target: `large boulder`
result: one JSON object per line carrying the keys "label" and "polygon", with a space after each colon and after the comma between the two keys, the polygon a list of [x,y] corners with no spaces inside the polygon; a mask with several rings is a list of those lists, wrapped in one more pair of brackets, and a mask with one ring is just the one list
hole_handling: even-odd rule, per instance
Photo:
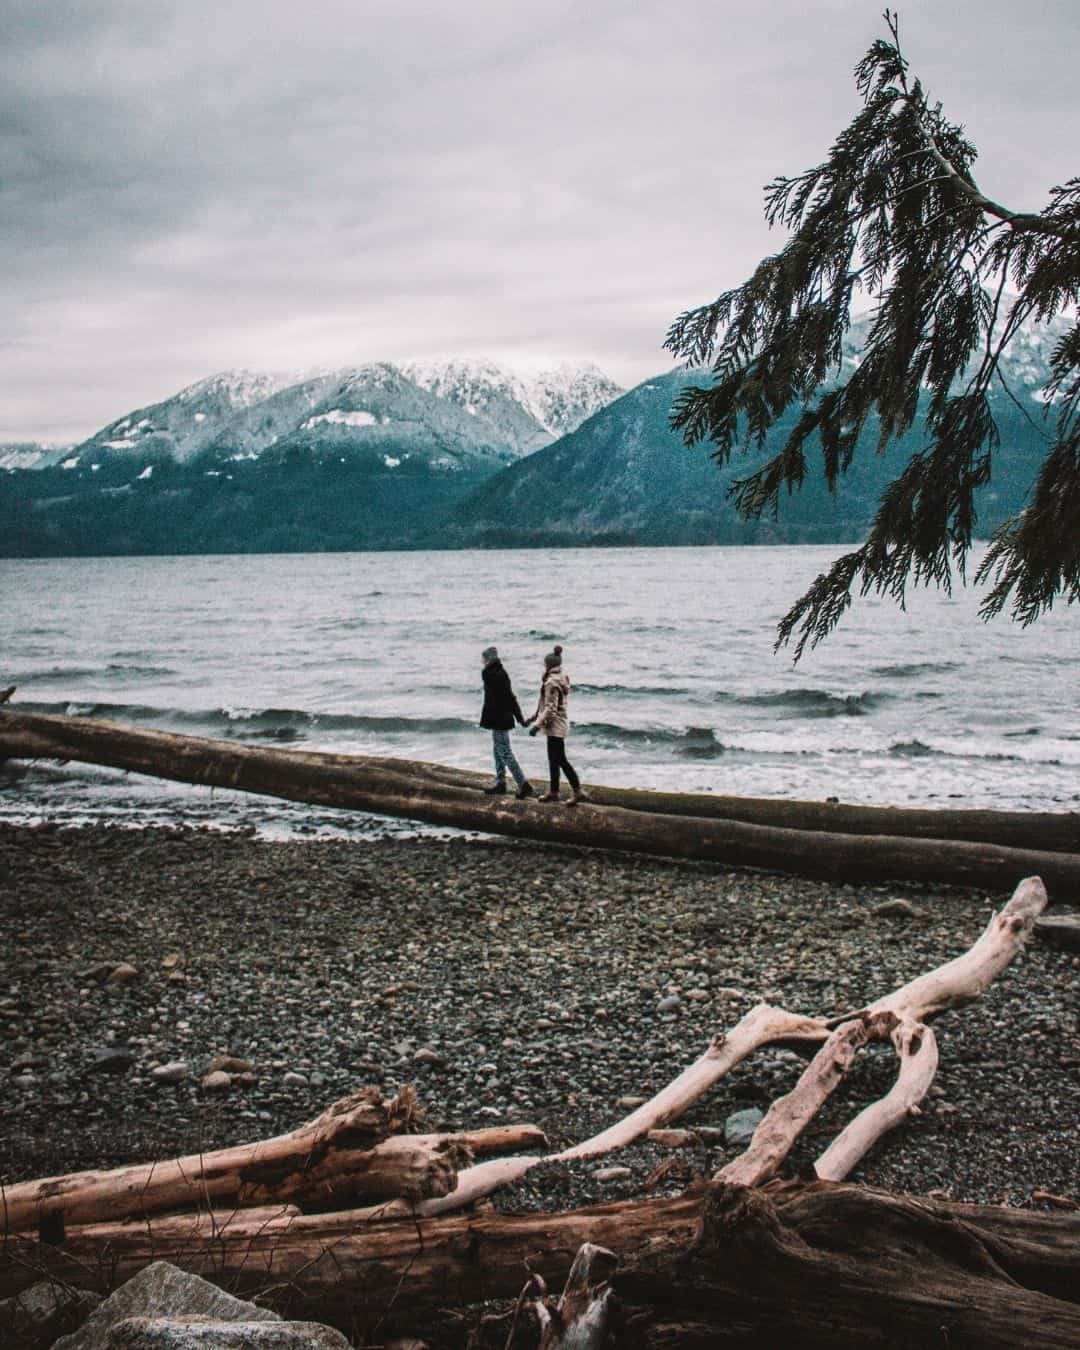
{"label": "large boulder", "polygon": [[308,1322],[225,1321],[196,1318],[157,1318],[133,1317],[112,1325],[106,1344],[109,1350],[349,1350],[349,1343],[340,1332],[324,1325]]}
{"label": "large boulder", "polygon": [[99,1305],[78,1331],[59,1340],[53,1350],[103,1350],[111,1345],[110,1335],[113,1327],[130,1319],[200,1318],[220,1323],[241,1322],[249,1324],[282,1321],[277,1313],[236,1298],[196,1275],[185,1272],[166,1262],[157,1262],[146,1267]]}
{"label": "large boulder", "polygon": [[58,1336],[75,1330],[102,1301],[100,1296],[89,1291],[72,1289],[43,1280],[13,1297],[0,1302],[0,1344],[26,1350],[36,1350],[40,1347],[51,1346]]}
{"label": "large boulder", "polygon": [[1041,938],[1055,945],[1075,950],[1080,950],[1080,914],[1065,912],[1039,916],[1035,922],[1035,932]]}
{"label": "large boulder", "polygon": [[163,1261],[145,1268],[101,1303],[77,1332],[57,1342],[53,1350],[349,1350],[349,1343],[339,1331],[313,1322],[284,1322],[277,1313],[234,1297],[209,1282]]}

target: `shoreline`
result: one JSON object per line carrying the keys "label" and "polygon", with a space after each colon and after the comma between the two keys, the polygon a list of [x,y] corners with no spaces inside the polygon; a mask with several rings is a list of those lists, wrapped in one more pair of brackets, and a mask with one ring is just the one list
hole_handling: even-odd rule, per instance
{"label": "shoreline", "polygon": [[[804,1013],[853,1009],[968,948],[1007,895],[903,883],[843,886],[748,870],[474,836],[269,841],[244,833],[175,828],[17,826],[0,823],[0,915],[12,952],[0,1001],[0,1064],[9,1106],[4,1132],[5,1182],[199,1151],[291,1130],[355,1087],[377,1082],[386,1093],[412,1082],[434,1130],[531,1121],[547,1131],[554,1149],[580,1140],[627,1114],[620,1098],[651,1096],[762,997]],[[942,1066],[921,1114],[881,1142],[850,1179],[910,1193],[946,1192],[955,1200],[1027,1204],[1036,1189],[1076,1197],[1080,1188],[1080,958],[1036,939],[976,1004],[937,1021]],[[670,1151],[642,1142],[602,1158],[542,1168],[494,1198],[500,1209],[558,1208],[682,1188],[695,1174],[709,1175],[740,1150],[719,1144]],[[766,1104],[792,1087],[804,1062],[790,1051],[766,1050],[746,1061],[677,1123],[719,1128],[733,1111]],[[875,1046],[802,1138],[783,1171],[804,1170],[852,1115],[890,1087],[893,1054]],[[199,1080],[217,1053],[250,1061],[256,1081],[218,1096],[202,1091]],[[116,1076],[88,1069],[96,1050],[130,1046],[132,1066]],[[130,984],[99,983],[93,968],[128,961],[138,973]],[[152,1080],[153,1065],[187,1062],[190,1076],[170,1086]],[[631,1174],[606,1183],[594,1173],[614,1163]],[[906,915],[874,914],[888,900],[907,901]],[[647,1186],[651,1172],[673,1158],[665,1179]]]}

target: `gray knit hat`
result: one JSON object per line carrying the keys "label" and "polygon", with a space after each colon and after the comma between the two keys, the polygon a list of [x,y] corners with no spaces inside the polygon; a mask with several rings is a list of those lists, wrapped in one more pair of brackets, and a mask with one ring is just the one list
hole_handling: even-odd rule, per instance
{"label": "gray knit hat", "polygon": [[498,654],[497,647],[493,645],[484,649],[481,655],[485,664],[498,660]]}
{"label": "gray knit hat", "polygon": [[562,659],[562,649],[561,645],[556,644],[552,652],[545,655],[544,660],[545,668],[550,670],[557,667],[561,667]]}

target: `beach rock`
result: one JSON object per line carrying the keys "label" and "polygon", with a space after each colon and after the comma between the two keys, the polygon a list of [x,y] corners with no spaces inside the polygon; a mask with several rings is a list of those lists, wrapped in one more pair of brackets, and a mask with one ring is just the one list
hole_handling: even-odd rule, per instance
{"label": "beach rock", "polygon": [[693,1145],[700,1141],[694,1131],[683,1129],[669,1129],[659,1128],[648,1131],[647,1139],[661,1147],[672,1148],[679,1148]]}
{"label": "beach rock", "polygon": [[607,1182],[627,1179],[633,1176],[633,1172],[631,1168],[624,1166],[611,1166],[597,1169],[592,1174],[595,1180],[602,1182]]}
{"label": "beach rock", "polygon": [[349,1350],[349,1343],[338,1330],[312,1322],[273,1322],[208,1320],[196,1317],[166,1318],[131,1317],[113,1326],[102,1350]]}
{"label": "beach rock", "polygon": [[749,1144],[758,1125],[763,1118],[763,1112],[757,1108],[747,1108],[733,1113],[726,1118],[724,1126],[724,1138],[727,1145],[734,1147],[744,1147]]}
{"label": "beach rock", "polygon": [[252,1072],[253,1064],[246,1059],[226,1054],[214,1056],[207,1067],[207,1073],[222,1071],[231,1074]]}
{"label": "beach rock", "polygon": [[1080,950],[1080,914],[1072,913],[1062,913],[1060,914],[1044,915],[1035,920],[1035,931],[1039,937],[1056,946]]}
{"label": "beach rock", "polygon": [[90,1052],[91,1057],[85,1069],[86,1073],[99,1073],[122,1074],[132,1067],[136,1058],[134,1051],[130,1047],[123,1045],[93,1048]]}
{"label": "beach rock", "polygon": [[679,995],[671,994],[661,999],[657,1005],[657,1012],[662,1014],[675,1011],[681,1006],[682,1001]]}
{"label": "beach rock", "polygon": [[0,1302],[0,1343],[16,1345],[32,1350],[52,1345],[58,1336],[73,1332],[102,1301],[100,1296],[89,1291],[65,1287],[43,1280],[13,1297]]}
{"label": "beach rock", "polygon": [[167,971],[176,969],[184,964],[184,959],[181,953],[173,952],[164,957],[161,962],[161,967]]}
{"label": "beach rock", "polygon": [[92,966],[87,968],[80,974],[79,978],[84,981],[92,981],[103,983],[108,980],[118,963],[111,961],[97,962]]}
{"label": "beach rock", "polygon": [[305,1087],[309,1085],[309,1081],[306,1076],[295,1071],[289,1071],[284,1074],[282,1081],[285,1086],[290,1086]]}
{"label": "beach rock", "polygon": [[[79,1330],[57,1342],[53,1350],[103,1350],[111,1345],[110,1334],[115,1327],[129,1319],[200,1317],[220,1323],[236,1322],[249,1323],[282,1321],[277,1313],[236,1298],[197,1276],[183,1271],[166,1262],[155,1262],[145,1268],[119,1288],[93,1311]],[[215,1343],[203,1342],[206,1348]]]}
{"label": "beach rock", "polygon": [[433,1066],[441,1066],[445,1064],[445,1058],[429,1047],[422,1047],[413,1054],[413,1059],[414,1063]]}
{"label": "beach rock", "polygon": [[184,1081],[189,1075],[189,1065],[184,1061],[173,1061],[152,1069],[150,1075],[153,1080],[160,1084],[174,1084]]}
{"label": "beach rock", "polygon": [[912,919],[922,918],[924,912],[909,901],[901,898],[891,898],[873,907],[871,911],[872,916],[877,917]]}
{"label": "beach rock", "polygon": [[137,968],[128,963],[120,963],[113,968],[107,978],[107,983],[124,985],[132,983],[138,979],[139,975]]}
{"label": "beach rock", "polygon": [[228,1073],[221,1070],[215,1070],[206,1074],[201,1081],[201,1087],[204,1092],[213,1093],[228,1091],[232,1085],[232,1076]]}

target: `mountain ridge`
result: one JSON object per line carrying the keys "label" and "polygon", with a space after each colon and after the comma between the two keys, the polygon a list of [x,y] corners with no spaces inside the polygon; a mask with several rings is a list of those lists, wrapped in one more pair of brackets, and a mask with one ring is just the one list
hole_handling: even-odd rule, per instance
{"label": "mountain ridge", "polygon": [[[520,378],[481,360],[458,360],[408,368],[387,362],[317,374],[268,394],[253,373],[225,372],[189,387],[173,410],[176,435],[191,435],[188,456],[179,458],[145,409],[109,424],[101,433],[36,470],[14,467],[0,473],[0,553],[6,556],[602,545],[654,545],[855,541],[865,533],[884,487],[923,440],[918,423],[884,455],[875,454],[876,426],[868,426],[835,495],[813,466],[801,491],[782,496],[777,513],[749,523],[737,518],[728,494],[732,484],[775,451],[800,410],[789,410],[773,430],[763,451],[717,466],[705,445],[687,449],[669,423],[672,404],[682,388],[712,379],[709,370],[670,369],[603,403],[560,438],[529,448],[556,423],[554,404],[565,395],[574,422],[581,412],[572,374],[562,373],[546,407],[526,408]],[[1001,435],[990,485],[977,495],[980,535],[1022,508],[1047,446],[1043,389],[1057,330],[1051,325],[1018,336],[1002,369],[1009,392],[995,386],[990,397]],[[842,363],[857,362],[869,319],[856,320],[844,345]],[[611,392],[605,376],[584,372],[585,390]],[[219,424],[207,427],[214,407],[226,408]]]}

